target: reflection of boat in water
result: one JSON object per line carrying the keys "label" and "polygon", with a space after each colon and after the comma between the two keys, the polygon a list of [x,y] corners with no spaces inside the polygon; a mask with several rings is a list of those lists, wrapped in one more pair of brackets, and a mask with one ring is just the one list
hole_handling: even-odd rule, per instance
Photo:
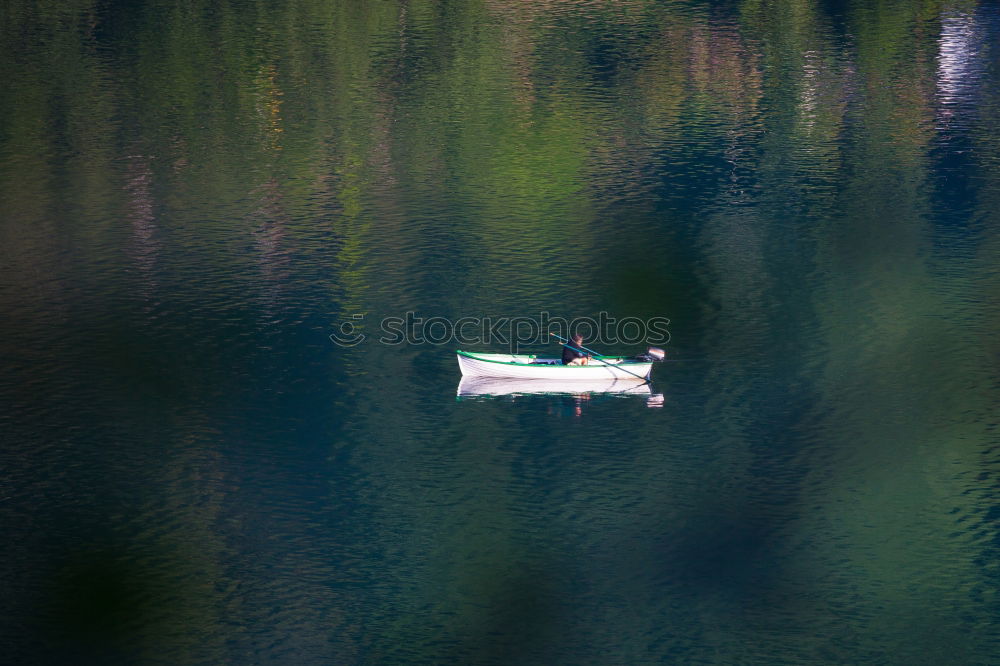
{"label": "reflection of boat in water", "polygon": [[462,397],[547,394],[576,396],[597,393],[631,395],[640,395],[648,398],[652,396],[650,384],[640,379],[617,379],[613,378],[595,379],[529,379],[482,377],[463,377],[458,386],[457,395]]}

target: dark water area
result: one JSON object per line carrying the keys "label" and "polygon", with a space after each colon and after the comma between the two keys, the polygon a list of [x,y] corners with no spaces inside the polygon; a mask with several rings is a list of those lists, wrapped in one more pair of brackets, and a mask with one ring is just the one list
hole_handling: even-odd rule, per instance
{"label": "dark water area", "polygon": [[[1000,437],[1000,7],[994,2],[643,2],[128,2],[12,0],[0,8],[0,305],[0,652],[9,663],[212,663],[467,664],[816,663],[981,664],[1000,663]],[[505,352],[497,341],[381,344],[380,321],[412,313],[421,317],[667,317],[668,355],[645,394],[535,393],[459,396],[455,347]],[[366,339],[350,347],[332,342],[347,321]],[[642,346],[608,342],[601,351],[632,354]]]}

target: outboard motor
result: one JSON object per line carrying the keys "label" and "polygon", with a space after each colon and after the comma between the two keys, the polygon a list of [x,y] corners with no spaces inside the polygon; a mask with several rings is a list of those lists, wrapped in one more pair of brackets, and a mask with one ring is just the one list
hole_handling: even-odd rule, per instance
{"label": "outboard motor", "polygon": [[663,349],[655,347],[649,347],[645,353],[633,357],[635,361],[646,362],[654,362],[663,361],[665,357],[665,352]]}

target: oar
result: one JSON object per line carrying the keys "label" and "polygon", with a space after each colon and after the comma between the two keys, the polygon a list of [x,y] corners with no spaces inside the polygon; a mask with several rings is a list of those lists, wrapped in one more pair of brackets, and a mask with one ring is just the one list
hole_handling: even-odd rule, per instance
{"label": "oar", "polygon": [[641,376],[626,369],[621,367],[621,364],[612,364],[604,361],[601,355],[583,346],[579,349],[569,344],[569,340],[550,332],[550,335],[563,342],[564,345],[575,351],[583,353],[590,353],[597,360],[610,367],[619,369],[648,383],[650,381],[649,378]]}

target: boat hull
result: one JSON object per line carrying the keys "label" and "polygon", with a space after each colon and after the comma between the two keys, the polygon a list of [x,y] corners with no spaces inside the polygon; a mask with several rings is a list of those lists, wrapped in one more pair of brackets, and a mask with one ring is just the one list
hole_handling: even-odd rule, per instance
{"label": "boat hull", "polygon": [[627,361],[621,358],[606,358],[607,364],[594,359],[586,366],[573,366],[563,365],[559,359],[538,359],[531,356],[503,354],[472,354],[465,352],[457,352],[457,358],[463,377],[483,377],[572,381],[618,379],[648,379],[651,371],[652,363]]}
{"label": "boat hull", "polygon": [[641,395],[647,398],[651,393],[650,384],[640,379],[634,378],[624,379],[606,378],[586,380],[534,379],[486,377],[463,377],[458,386],[457,395],[461,397],[546,394],[553,395],[575,395],[601,393],[628,395]]}

